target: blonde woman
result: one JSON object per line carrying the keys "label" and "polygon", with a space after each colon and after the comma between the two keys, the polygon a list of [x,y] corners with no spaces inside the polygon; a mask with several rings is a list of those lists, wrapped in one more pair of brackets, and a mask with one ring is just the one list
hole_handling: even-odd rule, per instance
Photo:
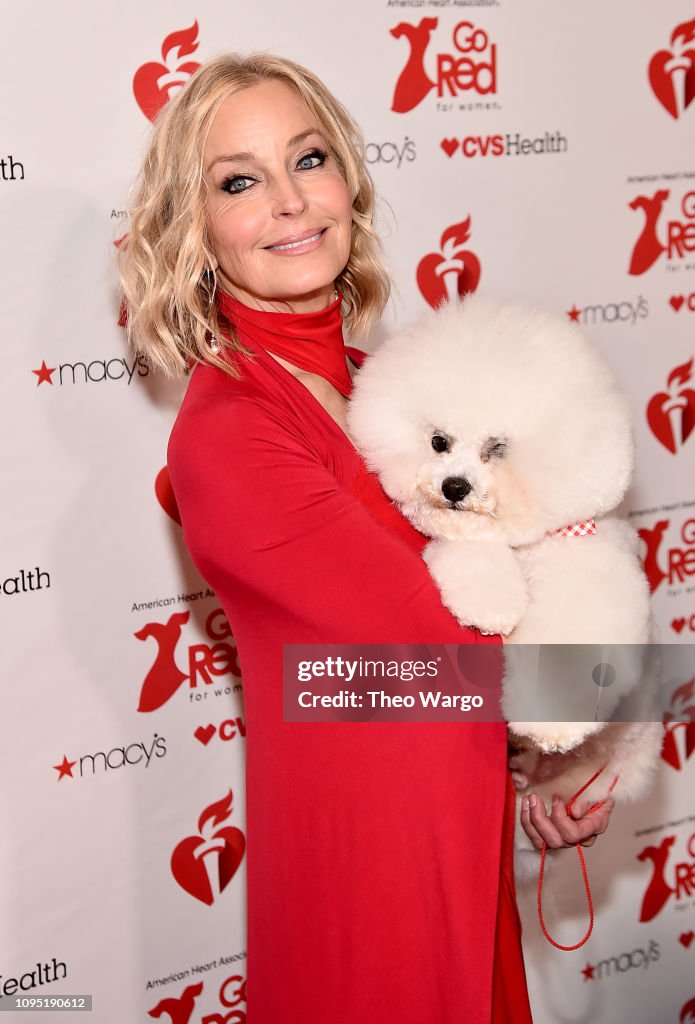
{"label": "blonde woman", "polygon": [[[284,643],[496,643],[460,626],[444,608],[419,552],[427,541],[397,513],[345,434],[345,407],[362,353],[343,342],[343,326],[358,339],[383,309],[390,291],[372,226],[374,197],[358,130],[346,111],[311,72],[287,60],[258,54],[220,57],[205,64],[163,112],[154,128],[131,213],[131,233],[119,256],[131,344],[157,368],[191,378],[169,442],[168,461],[189,554],[220,600],[232,626],[242,665],[247,731],[248,1008],[251,1024],[393,1024],[416,1020],[440,1024],[530,1021],[511,862],[514,804],[503,724],[360,723],[296,724],[283,722],[282,657]],[[560,808],[547,818],[540,802],[522,821],[537,846],[588,845],[606,827],[609,809],[572,822]]]}

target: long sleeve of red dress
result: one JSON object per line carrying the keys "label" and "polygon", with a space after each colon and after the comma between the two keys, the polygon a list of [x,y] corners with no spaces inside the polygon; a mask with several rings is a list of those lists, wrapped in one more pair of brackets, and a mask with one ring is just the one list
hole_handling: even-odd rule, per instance
{"label": "long sleeve of red dress", "polygon": [[[486,639],[461,627],[443,606],[420,552],[426,541],[396,511],[346,436],[303,385],[260,349],[255,359],[241,362],[242,381],[210,366],[195,367],[169,442],[168,465],[190,555],[227,613],[237,644],[244,690],[247,745],[248,1024],[423,1024],[482,1024],[530,1021],[513,886],[505,726],[501,724],[384,722],[287,723],[283,721],[282,648],[284,643],[467,643]],[[494,960],[496,1009],[492,1009]]]}

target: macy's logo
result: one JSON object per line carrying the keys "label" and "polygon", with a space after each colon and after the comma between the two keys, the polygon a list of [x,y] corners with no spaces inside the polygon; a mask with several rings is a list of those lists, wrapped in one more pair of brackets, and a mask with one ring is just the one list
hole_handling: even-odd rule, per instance
{"label": "macy's logo", "polygon": [[135,73],[132,85],[135,98],[141,110],[150,121],[154,121],[159,113],[174,93],[178,91],[199,68],[199,64],[185,59],[198,48],[198,24],[196,20],[189,28],[172,32],[163,41],[161,51],[163,62],[149,62],[140,66]]}
{"label": "macy's logo", "polygon": [[232,812],[233,794],[231,788],[225,797],[207,807],[200,816],[198,823],[198,835],[188,835],[178,843],[171,856],[171,870],[176,881],[185,891],[207,905],[211,905],[228,885],[240,865],[245,849],[245,838],[240,829],[234,826],[217,827],[229,819]]}
{"label": "macy's logo", "polygon": [[434,88],[438,97],[457,97],[460,93],[471,90],[481,95],[496,94],[497,52],[486,31],[477,27],[470,21],[459,22],[452,31],[453,52],[436,53],[434,76],[430,76],[425,67],[425,53],[429,46],[432,33],[438,25],[438,18],[424,17],[417,25],[401,22],[389,31],[394,38],[406,37],[410,50],[409,57],[396,83],[391,109],[395,112],[404,113],[414,109]]}
{"label": "macy's logo", "polygon": [[187,648],[187,672],[183,672],[178,666],[176,656],[184,625],[188,623],[191,612],[178,612],[171,615],[166,623],[149,622],[133,635],[143,642],[153,637],[157,645],[157,654],[143,681],[137,711],[150,712],[162,706],[179,688],[188,679],[190,689],[195,689],[201,682],[209,686],[219,677],[227,675],[241,676],[236,647],[231,641],[232,637],[231,627],[222,609],[218,607],[209,612],[205,624],[205,631],[211,642],[190,644]]}
{"label": "macy's logo", "polygon": [[672,117],[676,119],[682,115],[695,97],[695,19],[677,26],[673,31],[670,39],[671,49],[663,49],[655,53],[651,59],[648,71],[650,85],[656,98]]}

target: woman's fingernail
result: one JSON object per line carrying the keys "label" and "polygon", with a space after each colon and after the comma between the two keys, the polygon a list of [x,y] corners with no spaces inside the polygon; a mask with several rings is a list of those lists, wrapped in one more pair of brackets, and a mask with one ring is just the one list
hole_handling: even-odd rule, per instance
{"label": "woman's fingernail", "polygon": [[552,806],[555,807],[559,801],[559,797],[557,794],[553,794],[552,801]]}
{"label": "woman's fingernail", "polygon": [[529,795],[528,800],[529,808],[532,809],[535,807],[536,803],[536,796],[534,795]]}
{"label": "woman's fingernail", "polygon": [[528,812],[529,808],[529,798],[525,796],[522,800],[522,813],[524,813]]}

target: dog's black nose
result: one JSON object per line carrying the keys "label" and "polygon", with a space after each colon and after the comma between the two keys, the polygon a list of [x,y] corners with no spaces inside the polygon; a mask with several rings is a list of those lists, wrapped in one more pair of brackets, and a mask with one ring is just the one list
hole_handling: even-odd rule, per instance
{"label": "dog's black nose", "polygon": [[454,503],[464,500],[472,489],[472,486],[466,478],[459,476],[447,477],[443,482],[441,488],[442,492],[447,500]]}

